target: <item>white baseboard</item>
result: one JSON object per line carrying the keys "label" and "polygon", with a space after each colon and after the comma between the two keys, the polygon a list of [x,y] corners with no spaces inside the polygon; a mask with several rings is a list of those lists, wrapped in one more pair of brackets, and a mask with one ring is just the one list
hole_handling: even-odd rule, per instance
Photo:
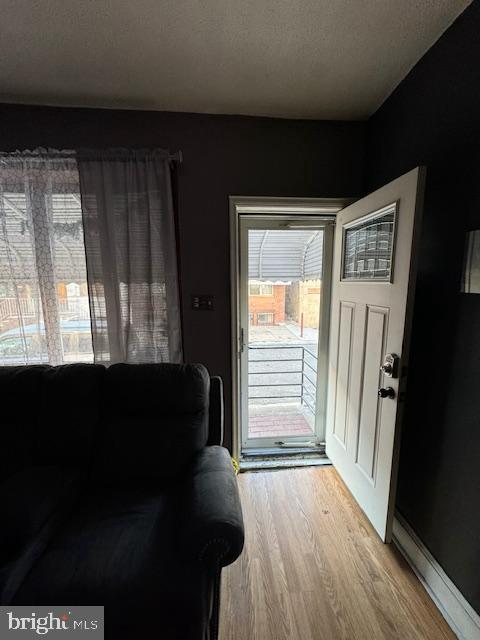
{"label": "white baseboard", "polygon": [[480,617],[445,573],[442,568],[404,520],[397,514],[394,520],[393,529],[393,541],[412,568],[422,583],[447,622],[459,639],[464,640],[480,640]]}

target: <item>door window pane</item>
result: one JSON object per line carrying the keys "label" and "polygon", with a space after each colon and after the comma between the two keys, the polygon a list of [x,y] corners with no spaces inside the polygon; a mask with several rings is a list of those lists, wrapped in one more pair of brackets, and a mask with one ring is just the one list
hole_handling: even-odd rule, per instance
{"label": "door window pane", "polygon": [[344,229],[344,242],[343,249],[344,255],[342,280],[369,280],[390,281],[393,249],[393,243],[395,220],[395,206],[386,212],[376,217],[369,216],[367,220],[363,219]]}

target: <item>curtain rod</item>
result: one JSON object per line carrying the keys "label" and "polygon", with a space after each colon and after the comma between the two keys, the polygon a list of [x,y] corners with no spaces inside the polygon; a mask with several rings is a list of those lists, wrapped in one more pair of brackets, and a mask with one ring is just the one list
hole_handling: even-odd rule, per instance
{"label": "curtain rod", "polygon": [[[10,161],[15,160],[21,161],[27,157],[30,159],[45,159],[52,151],[53,155],[57,154],[59,158],[75,157],[75,150],[60,150],[62,151],[41,149],[37,152],[28,150],[24,151],[6,152],[0,152],[0,163],[4,164],[8,164],[6,160]],[[168,154],[168,160],[180,164],[183,162],[183,154],[181,150]]]}

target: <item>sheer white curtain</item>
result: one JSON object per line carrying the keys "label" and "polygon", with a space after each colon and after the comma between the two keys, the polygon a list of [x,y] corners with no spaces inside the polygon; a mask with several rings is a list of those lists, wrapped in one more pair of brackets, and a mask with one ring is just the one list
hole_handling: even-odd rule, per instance
{"label": "sheer white curtain", "polygon": [[33,151],[0,153],[0,365],[93,361],[108,364],[114,362],[180,362],[182,355],[176,252],[169,155],[166,151],[134,151],[122,150],[73,152],[40,149]]}
{"label": "sheer white curtain", "polygon": [[25,364],[47,362],[55,365],[72,360],[93,360],[86,280],[86,273],[77,166],[74,153],[39,149],[32,151],[0,154],[0,364]]}
{"label": "sheer white curtain", "polygon": [[90,150],[79,150],[77,154],[84,227],[95,362],[180,362],[182,358],[181,330],[177,274],[177,263],[169,153],[162,150]]}

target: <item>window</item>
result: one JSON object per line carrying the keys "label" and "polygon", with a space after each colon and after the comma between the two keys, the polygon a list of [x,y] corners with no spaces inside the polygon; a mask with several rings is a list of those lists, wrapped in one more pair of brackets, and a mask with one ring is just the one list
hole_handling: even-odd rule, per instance
{"label": "window", "polygon": [[263,313],[257,313],[257,324],[260,325],[273,325],[274,323],[274,313],[270,312],[267,312]]}
{"label": "window", "polygon": [[41,157],[34,157],[22,164],[18,159],[3,162],[8,167],[0,177],[3,189],[0,196],[0,365],[8,365],[44,363],[58,364],[75,361],[93,361],[81,204],[79,194],[78,175],[75,162],[65,158],[46,161]]}
{"label": "window", "polygon": [[273,296],[273,285],[269,284],[249,284],[249,294],[252,296]]}
{"label": "window", "polygon": [[343,252],[343,267],[342,280],[368,280],[391,281],[391,272],[396,206],[394,205],[377,215],[371,215],[349,226],[344,227]]}

